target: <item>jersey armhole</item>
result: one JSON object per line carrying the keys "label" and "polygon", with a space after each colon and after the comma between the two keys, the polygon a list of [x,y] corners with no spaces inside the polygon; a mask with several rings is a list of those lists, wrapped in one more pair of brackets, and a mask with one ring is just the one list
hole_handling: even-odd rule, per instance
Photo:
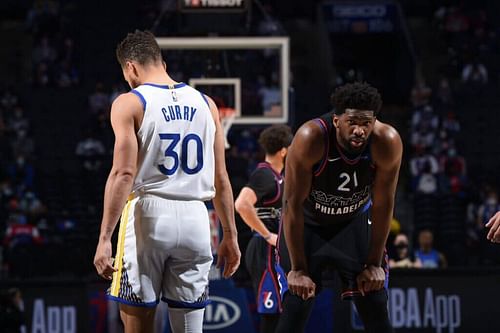
{"label": "jersey armhole", "polygon": [[206,95],[201,92],[200,93],[203,99],[209,108],[210,108],[210,105],[206,96]]}
{"label": "jersey armhole", "polygon": [[139,97],[140,100],[143,106],[143,111],[147,110],[146,109],[146,101],[142,94],[138,91],[134,89],[130,91],[132,92],[132,93]]}
{"label": "jersey armhole", "polygon": [[317,165],[313,170],[313,172],[314,176],[318,176],[321,174],[325,167],[327,162],[329,149],[329,144],[330,142],[328,132],[329,134],[328,128],[324,120],[320,118],[317,118],[313,120],[318,124],[319,124],[321,128],[323,133],[324,145],[324,150],[323,157]]}
{"label": "jersey armhole", "polygon": [[263,199],[262,201],[264,205],[268,205],[273,204],[277,202],[281,196],[281,188],[277,175],[271,167],[265,163],[259,163],[257,167],[257,169],[268,169],[271,173],[273,177],[275,185],[276,191],[276,195],[270,199],[265,201]]}

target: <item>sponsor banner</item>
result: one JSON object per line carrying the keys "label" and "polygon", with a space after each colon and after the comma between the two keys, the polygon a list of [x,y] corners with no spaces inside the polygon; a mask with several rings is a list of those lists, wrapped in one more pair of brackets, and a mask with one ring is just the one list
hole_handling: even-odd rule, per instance
{"label": "sponsor banner", "polygon": [[[483,319],[498,316],[498,306],[495,301],[500,298],[500,288],[489,288],[489,286],[500,286],[500,272],[479,272],[475,274],[471,272],[441,271],[416,271],[410,272],[398,271],[391,274],[388,302],[390,319],[396,332],[448,333],[489,332],[489,323]],[[352,303],[348,302],[342,302],[337,297],[334,301],[334,311],[335,319],[334,332],[341,332],[350,330],[363,331],[363,325]]]}
{"label": "sponsor banner", "polygon": [[[209,295],[210,303],[206,306],[204,316],[203,331],[209,333],[232,333],[236,332],[241,333],[255,333],[254,327],[251,321],[249,307],[244,289],[240,288],[236,288],[231,280],[220,280],[216,281],[210,281],[209,290]],[[171,332],[167,317],[162,332],[167,333]]]}
{"label": "sponsor banner", "polygon": [[323,17],[329,31],[333,33],[391,33],[396,31],[400,28],[399,13],[399,9],[397,3],[389,2],[347,2],[338,1],[330,3],[326,3],[322,5]]}
{"label": "sponsor banner", "polygon": [[90,331],[89,322],[88,301],[85,283],[67,283],[63,284],[53,283],[29,283],[20,281],[15,283],[2,283],[1,288],[6,288],[15,287],[20,289],[22,296],[22,300],[26,325],[24,331],[30,333],[73,333]]}
{"label": "sponsor banner", "polygon": [[246,10],[250,0],[178,0],[178,5],[180,10],[186,12],[217,12],[221,13],[234,12],[241,12]]}

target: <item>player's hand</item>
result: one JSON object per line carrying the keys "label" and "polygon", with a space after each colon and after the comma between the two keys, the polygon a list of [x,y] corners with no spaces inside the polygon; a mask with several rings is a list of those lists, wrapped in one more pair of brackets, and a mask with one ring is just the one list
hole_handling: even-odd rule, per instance
{"label": "player's hand", "polygon": [[315,284],[305,271],[301,270],[291,270],[287,276],[288,287],[291,293],[300,297],[304,300],[306,300],[315,296],[315,290],[316,286]]}
{"label": "player's hand", "polygon": [[100,240],[97,247],[94,259],[94,265],[99,275],[104,278],[108,280],[112,280],[112,275],[116,270],[113,266],[113,261],[111,257],[112,253],[112,248],[110,240],[104,241],[105,240]]}
{"label": "player's hand", "polygon": [[270,233],[268,236],[267,240],[266,238],[267,243],[273,246],[274,247],[276,247],[277,241],[277,234],[274,233]]}
{"label": "player's hand", "polygon": [[241,253],[240,252],[236,237],[224,237],[219,245],[217,253],[217,262],[216,266],[219,268],[224,266],[223,274],[224,278],[229,278],[235,273],[238,268],[240,264]]}
{"label": "player's hand", "polygon": [[362,295],[365,296],[365,293],[382,289],[384,285],[385,279],[385,273],[384,268],[372,265],[368,265],[357,277],[357,282],[358,288]]}
{"label": "player's hand", "polygon": [[486,227],[490,228],[490,229],[487,235],[487,239],[495,243],[500,243],[500,211],[499,211],[492,217],[486,225]]}

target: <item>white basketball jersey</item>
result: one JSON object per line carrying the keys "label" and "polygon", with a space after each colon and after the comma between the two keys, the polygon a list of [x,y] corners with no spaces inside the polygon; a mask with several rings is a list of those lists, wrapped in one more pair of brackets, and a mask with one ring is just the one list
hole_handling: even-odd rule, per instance
{"label": "white basketball jersey", "polygon": [[180,83],[173,86],[150,84],[144,84],[131,91],[142,100],[145,111],[143,121],[137,134],[139,144],[138,167],[132,191],[142,194],[151,194],[168,199],[179,200],[208,200],[214,197],[215,193],[214,179],[215,175],[215,166],[214,145],[216,128],[206,98],[198,91],[184,83]]}

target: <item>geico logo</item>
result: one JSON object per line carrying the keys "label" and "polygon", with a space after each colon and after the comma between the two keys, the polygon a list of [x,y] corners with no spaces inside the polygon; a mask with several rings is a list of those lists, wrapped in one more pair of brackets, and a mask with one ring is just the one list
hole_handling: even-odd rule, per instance
{"label": "geico logo", "polygon": [[351,6],[348,5],[344,6],[334,6],[334,16],[336,17],[343,18],[362,17],[366,18],[371,17],[382,17],[386,15],[386,7],[382,5],[377,5],[355,6]]}
{"label": "geico logo", "polygon": [[205,309],[204,319],[204,323],[203,328],[206,330],[213,330],[220,329],[228,327],[232,325],[240,319],[241,315],[241,311],[238,305],[234,302],[226,298],[215,296],[210,297],[211,302]]}

